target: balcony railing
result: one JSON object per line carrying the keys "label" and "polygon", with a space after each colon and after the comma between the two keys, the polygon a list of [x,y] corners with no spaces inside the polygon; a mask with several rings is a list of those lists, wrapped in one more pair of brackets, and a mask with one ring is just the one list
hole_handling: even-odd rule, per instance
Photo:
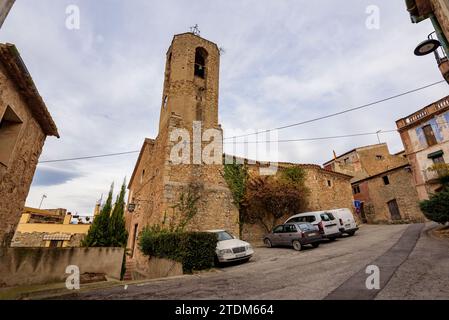
{"label": "balcony railing", "polygon": [[444,109],[449,109],[449,96],[446,97],[418,111],[410,115],[409,116],[399,120],[396,122],[398,130],[399,129],[409,126],[420,121],[420,120],[438,112]]}

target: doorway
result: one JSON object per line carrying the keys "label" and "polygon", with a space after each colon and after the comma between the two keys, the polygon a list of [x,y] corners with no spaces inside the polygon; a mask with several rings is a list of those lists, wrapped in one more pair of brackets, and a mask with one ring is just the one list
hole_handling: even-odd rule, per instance
{"label": "doorway", "polygon": [[388,202],[388,205],[390,213],[392,220],[400,220],[402,219],[400,213],[398,204],[396,199],[393,200]]}

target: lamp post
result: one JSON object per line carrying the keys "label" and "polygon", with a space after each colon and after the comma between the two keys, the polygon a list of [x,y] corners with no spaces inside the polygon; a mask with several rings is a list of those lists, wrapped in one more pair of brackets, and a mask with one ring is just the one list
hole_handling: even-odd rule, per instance
{"label": "lamp post", "polygon": [[44,199],[47,198],[47,195],[43,194],[40,202],[39,208],[40,210]]}

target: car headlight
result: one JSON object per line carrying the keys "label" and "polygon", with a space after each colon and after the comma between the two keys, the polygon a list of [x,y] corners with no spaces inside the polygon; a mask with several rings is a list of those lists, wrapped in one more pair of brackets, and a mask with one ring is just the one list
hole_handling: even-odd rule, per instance
{"label": "car headlight", "polygon": [[233,253],[231,249],[221,249],[223,250],[219,250],[218,253],[219,255],[223,255],[231,253]]}
{"label": "car headlight", "polygon": [[252,246],[251,245],[247,245],[246,247],[246,251],[252,250]]}

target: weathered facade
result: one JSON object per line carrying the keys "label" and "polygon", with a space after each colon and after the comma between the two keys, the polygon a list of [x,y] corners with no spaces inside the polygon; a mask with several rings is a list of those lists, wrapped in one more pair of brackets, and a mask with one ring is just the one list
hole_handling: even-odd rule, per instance
{"label": "weathered facade", "polygon": [[56,126],[52,119],[27,70],[15,46],[8,44],[0,44],[0,245],[5,247],[9,244],[21,216],[42,148],[47,136],[54,136],[59,137]]}
{"label": "weathered facade", "polygon": [[410,166],[407,159],[403,153],[391,155],[386,144],[378,144],[357,148],[346,153],[324,164],[324,167],[330,170],[347,174],[353,176],[351,180],[352,188],[354,199],[358,204],[358,208],[357,212],[363,222],[372,223],[387,223],[395,221],[412,222],[423,221],[424,217],[419,208],[419,200],[414,184]]}
{"label": "weathered facade", "polygon": [[3,24],[13,5],[15,1],[16,0],[2,0],[0,3],[0,28],[1,28]]}
{"label": "weathered facade", "polygon": [[[172,43],[167,53],[164,87],[161,104],[158,138],[145,140],[129,184],[129,197],[126,218],[129,235],[128,248],[132,249],[131,259],[136,263],[136,269],[144,269],[145,259],[137,249],[138,235],[144,226],[160,224],[180,219],[180,213],[176,207],[179,203],[182,195],[193,193],[200,198],[195,205],[198,211],[186,228],[190,230],[225,229],[238,234],[238,211],[232,200],[232,195],[222,175],[223,166],[221,162],[222,157],[221,130],[218,119],[219,65],[220,53],[217,45],[192,33],[174,35]],[[206,143],[215,137],[218,141],[219,148],[215,152],[219,160],[215,165],[202,162]],[[182,154],[186,157],[178,163],[179,147],[184,147]],[[205,137],[204,132],[209,129],[213,129],[214,137]],[[181,136],[185,144],[178,142]],[[199,141],[192,138],[199,135]]]}
{"label": "weathered facade", "polygon": [[11,243],[11,247],[50,247],[54,248],[61,247],[80,247],[82,241],[87,234],[91,224],[85,223],[71,224],[73,216],[70,214],[66,214],[66,209],[46,210],[25,207],[13,238]]}
{"label": "weathered facade", "polygon": [[[308,164],[278,163],[278,168],[277,175],[281,174],[283,169],[291,167],[298,167],[304,170],[305,175],[304,184],[308,191],[306,199],[306,204],[303,211],[306,212],[347,208],[354,212],[353,198],[351,185],[350,181],[352,176],[324,169],[318,165]],[[267,231],[261,226],[257,224],[244,224],[242,232],[243,240],[258,244],[262,243],[263,236]],[[260,167],[257,163],[252,165],[251,162],[248,166],[249,175],[253,177],[259,175],[260,171]],[[301,212],[293,212],[292,214],[281,218],[278,222],[280,225],[292,215],[300,213]],[[355,219],[361,221],[356,215]]]}
{"label": "weathered facade", "polygon": [[449,97],[445,97],[404,118],[397,121],[396,124],[402,140],[408,160],[411,165],[414,179],[420,200],[428,199],[430,194],[434,193],[441,188],[438,178],[437,172],[429,170],[432,166],[439,164],[449,163]]}

